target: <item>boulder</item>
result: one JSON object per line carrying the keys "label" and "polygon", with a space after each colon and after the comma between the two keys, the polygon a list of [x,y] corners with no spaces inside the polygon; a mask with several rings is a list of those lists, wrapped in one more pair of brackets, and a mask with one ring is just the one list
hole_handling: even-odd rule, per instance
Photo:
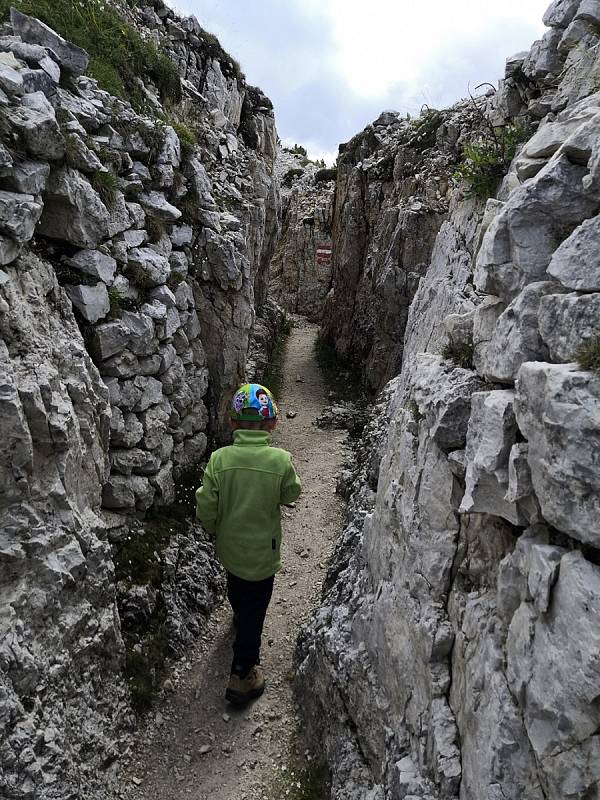
{"label": "boulder", "polygon": [[80,271],[90,275],[107,284],[111,284],[115,276],[117,265],[115,259],[98,250],[80,250],[73,256],[66,261],[72,267]]}
{"label": "boulder", "polygon": [[99,282],[92,286],[80,285],[66,285],[65,288],[73,304],[77,309],[81,315],[87,322],[94,323],[105,317],[110,309],[110,302],[107,289],[104,283]]}
{"label": "boulder", "polygon": [[32,238],[36,225],[42,213],[43,205],[37,202],[32,195],[9,192],[0,190],[0,232],[8,236],[20,244],[27,242]]}
{"label": "boulder", "polygon": [[548,352],[538,327],[538,311],[541,299],[549,293],[556,290],[556,285],[549,282],[537,282],[528,285],[499,316],[490,338],[485,347],[477,350],[478,356],[475,362],[478,370],[490,380],[505,383],[513,382],[522,363],[535,360],[547,360]]}
{"label": "boulder", "polygon": [[547,269],[548,274],[554,277],[565,287],[582,291],[600,291],[600,215],[586,220],[567,237],[554,253]]}
{"label": "boulder", "polygon": [[471,411],[471,395],[482,388],[482,380],[470,370],[457,367],[439,356],[426,354],[420,354],[416,359],[414,373],[413,398],[419,413],[424,419],[430,436],[444,452],[464,448]]}
{"label": "boulder", "polygon": [[65,142],[59,126],[52,106],[42,92],[35,92],[22,98],[20,105],[7,109],[3,112],[11,126],[18,135],[27,151],[34,157],[51,161],[63,158],[65,151]]}
{"label": "boulder", "polygon": [[174,222],[181,218],[182,212],[177,208],[168,202],[164,194],[157,191],[152,191],[145,193],[141,193],[138,197],[139,203],[143,206],[146,211],[167,222]]}
{"label": "boulder", "polygon": [[0,63],[0,88],[9,95],[22,95],[25,90],[23,77],[21,72],[17,69],[4,63]]}
{"label": "boulder", "polygon": [[79,247],[93,249],[109,236],[109,214],[99,195],[81,173],[69,167],[60,167],[51,173],[45,197],[45,205],[39,227],[39,232],[51,239],[61,239]]}
{"label": "boulder", "polygon": [[149,247],[133,248],[128,252],[128,267],[130,279],[135,283],[143,287],[155,287],[165,283],[170,273],[170,266],[168,260]]}
{"label": "boulder", "polygon": [[549,352],[551,361],[573,361],[580,346],[595,338],[600,338],[600,293],[586,294],[568,293],[570,294],[551,294],[540,299],[538,323],[540,334]]}
{"label": "boulder", "polygon": [[510,301],[529,283],[544,279],[553,255],[559,245],[581,221],[597,212],[597,201],[582,191],[582,179],[588,173],[585,167],[571,163],[566,155],[558,152],[536,176],[513,191],[501,212],[495,217],[485,235],[477,257],[474,281],[478,289]]}
{"label": "boulder", "polygon": [[10,13],[11,24],[15,32],[25,42],[40,45],[51,50],[57,56],[61,66],[74,77],[81,75],[86,71],[89,61],[89,57],[86,51],[74,44],[67,41],[40,20],[23,14],[14,8],[11,8]]}
{"label": "boulder", "polygon": [[13,239],[0,235],[0,266],[4,266],[13,262],[18,256],[22,246]]}
{"label": "boulder", "polygon": [[543,21],[546,26],[556,28],[567,28],[574,18],[581,1],[582,0],[554,0],[545,13],[543,17]]}
{"label": "boulder", "polygon": [[33,161],[24,160],[14,163],[12,170],[4,179],[4,184],[9,188],[21,193],[32,195],[37,195],[44,192],[50,172],[50,166],[47,164]]}
{"label": "boulder", "polygon": [[528,460],[534,489],[544,517],[550,524],[572,537],[596,547],[600,546],[600,474],[597,468],[597,456],[600,446],[600,377],[592,373],[583,371],[573,364],[551,364],[532,362],[523,365],[519,371],[516,386],[515,412],[519,427],[529,442]]}

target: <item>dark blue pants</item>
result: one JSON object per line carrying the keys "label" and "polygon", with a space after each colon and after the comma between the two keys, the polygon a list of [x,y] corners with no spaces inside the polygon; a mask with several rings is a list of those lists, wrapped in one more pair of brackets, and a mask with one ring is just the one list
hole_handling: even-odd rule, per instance
{"label": "dark blue pants", "polygon": [[260,581],[247,581],[227,572],[228,598],[234,613],[238,616],[238,621],[235,640],[233,644],[233,658],[231,673],[244,678],[253,666],[259,663],[262,632],[267,609],[272,595],[274,580],[274,576]]}

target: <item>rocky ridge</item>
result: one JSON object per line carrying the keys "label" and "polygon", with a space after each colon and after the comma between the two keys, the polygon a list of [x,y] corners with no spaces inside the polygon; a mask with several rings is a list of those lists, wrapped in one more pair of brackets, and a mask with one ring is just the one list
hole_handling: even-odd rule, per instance
{"label": "rocky ridge", "polygon": [[[448,187],[439,230],[431,231],[431,258],[426,258],[404,322],[394,319],[404,336],[398,352],[402,370],[386,387],[354,467],[344,476],[341,489],[351,484],[350,518],[329,570],[321,608],[303,633],[298,650],[297,686],[308,731],[325,753],[333,775],[333,797],[346,800],[455,799],[565,800],[597,797],[597,709],[600,570],[598,563],[598,467],[600,378],[573,360],[580,344],[600,342],[596,315],[599,193],[597,185],[600,97],[596,92],[600,14],[587,0],[556,0],[545,15],[548,33],[527,52],[508,60],[506,77],[484,106],[495,125],[526,115],[535,131],[519,149],[495,199],[466,198],[462,186]],[[366,225],[363,209],[380,208],[379,195],[342,153],[338,193],[348,188],[355,231],[366,230],[356,264],[365,250],[373,255],[371,273],[355,271],[348,280],[377,282],[390,228]],[[376,387],[391,370],[371,349],[361,355],[367,381]],[[350,264],[353,242],[338,229],[333,265]],[[361,303],[336,345],[350,354],[362,311]],[[335,274],[330,314],[339,314],[340,276]],[[359,151],[375,133],[367,130],[350,148]],[[404,161],[406,148],[400,139],[393,162]],[[428,176],[416,162],[414,174]]]}
{"label": "rocky ridge", "polygon": [[[126,19],[178,65],[182,102],[168,106],[150,80],[143,83],[144,113],[102,90],[86,73],[89,55],[37,20],[14,10],[0,30],[0,337],[2,381],[0,426],[7,444],[0,459],[2,479],[0,562],[2,609],[0,616],[0,795],[13,798],[101,797],[114,760],[124,751],[132,718],[124,674],[126,633],[128,668],[157,644],[145,635],[154,624],[169,650],[175,652],[197,635],[221,588],[221,576],[199,531],[145,524],[144,515],[176,500],[176,488],[203,458],[209,436],[218,436],[224,394],[242,379],[256,311],[265,303],[268,265],[279,227],[279,197],[273,173],[276,135],[271,103],[258,89],[248,86],[236,66],[194,18],[182,19],[159,0],[145,6],[120,8]],[[161,538],[151,575],[137,575],[134,569],[139,552],[126,549],[149,535]]]}

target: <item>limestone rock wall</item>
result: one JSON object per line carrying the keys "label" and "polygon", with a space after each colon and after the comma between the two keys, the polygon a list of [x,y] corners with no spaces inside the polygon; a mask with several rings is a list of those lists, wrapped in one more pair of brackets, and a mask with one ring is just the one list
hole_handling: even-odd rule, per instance
{"label": "limestone rock wall", "polygon": [[[589,71],[600,35],[600,18],[594,21],[592,3],[559,1],[552,5],[545,18],[550,28],[545,37],[517,59],[521,76],[513,79],[514,59],[508,61],[509,76],[488,104],[487,112],[505,119],[526,109],[541,124],[517,155],[498,195],[485,209],[454,191],[429,262],[408,311],[402,373],[387,386],[355,463],[343,480],[351,485],[349,521],[330,567],[321,606],[299,642],[297,687],[309,732],[327,756],[333,775],[334,799],[531,800],[597,797],[598,791],[598,639],[600,635],[600,570],[597,550],[600,423],[600,378],[573,360],[580,343],[600,341],[597,318],[591,312],[598,289],[595,276],[600,240],[595,232],[600,204],[596,176],[600,127],[600,98],[590,91]],[[453,361],[472,351],[472,365]]]}
{"label": "limestone rock wall", "polygon": [[[328,174],[320,171],[313,163],[302,157],[281,151],[275,166],[281,182],[282,210],[282,229],[278,244],[271,263],[270,282],[270,293],[287,311],[300,314],[316,321],[320,320],[332,278],[331,258],[333,214],[335,194],[335,181],[321,177],[329,178]],[[317,255],[318,247],[322,247],[322,254]]]}
{"label": "limestone rock wall", "polygon": [[144,85],[148,111],[143,114],[102,90],[86,74],[88,55],[34,19],[15,12],[0,29],[0,343],[2,452],[0,510],[0,796],[34,800],[101,797],[109,767],[124,749],[131,718],[121,623],[126,627],[128,645],[142,656],[146,633],[159,609],[170,651],[177,651],[197,635],[221,588],[221,577],[202,534],[180,528],[168,543],[162,530],[157,585],[142,584],[134,574],[119,575],[118,606],[110,541],[117,551],[146,534],[144,512],[174,502],[177,484],[203,459],[209,437],[219,436],[224,396],[243,379],[254,315],[266,301],[268,266],[279,228],[279,194],[273,174],[276,134],[271,103],[257,88],[247,86],[238,66],[205,33],[194,18],[182,19],[159,1],[122,10],[143,36],[157,41],[178,65],[184,95],[180,106],[164,108],[153,84]]}
{"label": "limestone rock wall", "polygon": [[352,365],[362,376],[368,390],[378,390],[400,370],[408,311],[422,277],[428,268],[437,234],[449,211],[451,177],[459,160],[462,147],[477,123],[477,113],[469,103],[463,103],[447,111],[427,110],[419,120],[408,120],[388,111],[348,143],[340,146],[333,230],[332,287],[325,304],[323,332],[334,346],[340,360]]}

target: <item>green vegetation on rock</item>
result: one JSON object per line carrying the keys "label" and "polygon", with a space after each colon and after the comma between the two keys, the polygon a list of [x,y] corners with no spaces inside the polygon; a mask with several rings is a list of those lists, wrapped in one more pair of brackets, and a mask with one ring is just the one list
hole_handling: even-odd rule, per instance
{"label": "green vegetation on rock", "polygon": [[116,96],[129,101],[139,110],[146,106],[142,86],[148,79],[155,84],[165,105],[180,102],[182,95],[181,83],[176,66],[166,53],[153,42],[145,40],[113,6],[103,0],[13,0],[0,0],[0,20],[8,18],[11,5],[24,13],[38,18],[64,37],[86,50],[90,56],[89,75],[97,79],[101,88]]}
{"label": "green vegetation on rock", "polygon": [[472,344],[463,343],[459,344],[455,343],[448,343],[442,350],[441,354],[444,359],[452,361],[457,365],[465,369],[473,369],[473,359],[474,349]]}
{"label": "green vegetation on rock", "polygon": [[582,368],[600,374],[600,336],[597,336],[582,344],[578,349],[575,356],[577,361]]}
{"label": "green vegetation on rock", "polygon": [[499,182],[507,172],[520,144],[528,139],[530,135],[529,126],[523,122],[516,122],[502,127],[488,125],[464,147],[462,160],[455,173],[455,178],[467,184],[467,196],[486,199],[496,194]]}

